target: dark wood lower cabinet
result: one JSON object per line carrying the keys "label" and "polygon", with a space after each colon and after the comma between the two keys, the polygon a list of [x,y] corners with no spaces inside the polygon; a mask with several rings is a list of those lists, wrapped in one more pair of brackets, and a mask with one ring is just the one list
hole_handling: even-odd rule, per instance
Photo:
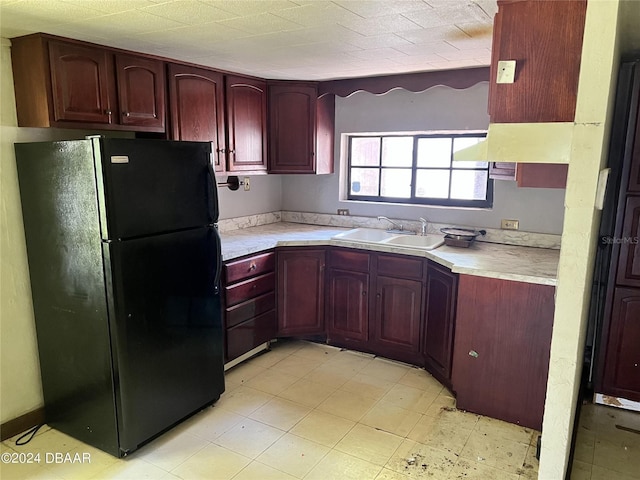
{"label": "dark wood lower cabinet", "polygon": [[426,369],[444,385],[451,388],[451,368],[453,353],[453,342],[454,338],[458,275],[453,273],[448,269],[429,261],[427,272],[424,321],[423,344],[424,361]]}
{"label": "dark wood lower cabinet", "polygon": [[364,273],[333,269],[328,272],[328,285],[326,310],[327,322],[327,334],[330,342],[353,348],[365,346],[368,339],[369,303],[369,275]]}
{"label": "dark wood lower cabinet", "polygon": [[381,276],[377,276],[375,292],[375,306],[371,336],[372,347],[378,353],[386,357],[400,360],[416,364],[420,364],[420,328],[422,312],[422,281]]}
{"label": "dark wood lower cabinet", "polygon": [[317,335],[325,333],[324,310],[325,254],[325,249],[311,249],[303,247],[299,248],[285,248],[277,250],[277,294],[278,316],[278,336],[294,336]]}
{"label": "dark wood lower cabinet", "polygon": [[554,311],[554,287],[460,274],[459,280],[452,377],[453,388],[457,396],[457,408],[541,430],[545,399]]}
{"label": "dark wood lower cabinet", "polygon": [[613,309],[606,338],[607,347],[601,386],[601,393],[634,401],[640,402],[640,288],[616,288],[614,292]]}

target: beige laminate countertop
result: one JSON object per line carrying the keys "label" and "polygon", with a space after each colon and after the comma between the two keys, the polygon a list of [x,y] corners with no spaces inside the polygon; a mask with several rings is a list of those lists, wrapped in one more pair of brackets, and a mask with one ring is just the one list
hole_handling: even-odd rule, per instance
{"label": "beige laminate countertop", "polygon": [[429,251],[379,244],[368,244],[360,242],[341,240],[332,240],[332,237],[349,229],[336,227],[280,222],[266,225],[235,230],[221,233],[223,260],[229,260],[280,246],[295,246],[332,245],[373,251],[411,255],[430,259],[448,268],[457,273],[546,285],[556,285],[559,250],[475,242],[470,248],[460,248],[445,246]]}

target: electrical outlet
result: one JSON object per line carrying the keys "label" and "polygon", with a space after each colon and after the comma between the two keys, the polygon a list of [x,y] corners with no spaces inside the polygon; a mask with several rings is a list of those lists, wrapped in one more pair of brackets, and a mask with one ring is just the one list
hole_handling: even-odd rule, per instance
{"label": "electrical outlet", "polygon": [[506,219],[502,219],[501,223],[501,227],[502,229],[513,230],[518,230],[519,228],[519,222],[518,220]]}
{"label": "electrical outlet", "polygon": [[347,216],[349,215],[349,209],[337,209],[337,213],[338,215]]}
{"label": "electrical outlet", "polygon": [[244,187],[244,191],[250,191],[251,186],[250,183],[250,177],[244,177],[243,183]]}

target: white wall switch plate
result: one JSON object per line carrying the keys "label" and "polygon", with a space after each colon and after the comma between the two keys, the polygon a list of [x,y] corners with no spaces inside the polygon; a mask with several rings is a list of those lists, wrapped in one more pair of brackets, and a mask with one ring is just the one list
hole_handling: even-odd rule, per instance
{"label": "white wall switch plate", "polygon": [[508,60],[506,61],[498,61],[497,76],[496,82],[499,84],[514,83],[515,78],[516,60]]}

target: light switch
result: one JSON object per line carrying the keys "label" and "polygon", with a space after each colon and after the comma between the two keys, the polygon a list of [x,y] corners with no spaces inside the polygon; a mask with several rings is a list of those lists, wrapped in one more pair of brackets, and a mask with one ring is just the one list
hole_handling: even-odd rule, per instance
{"label": "light switch", "polygon": [[497,76],[496,82],[500,84],[510,83],[514,83],[515,76],[516,62],[515,60],[509,60],[505,61],[498,61]]}

